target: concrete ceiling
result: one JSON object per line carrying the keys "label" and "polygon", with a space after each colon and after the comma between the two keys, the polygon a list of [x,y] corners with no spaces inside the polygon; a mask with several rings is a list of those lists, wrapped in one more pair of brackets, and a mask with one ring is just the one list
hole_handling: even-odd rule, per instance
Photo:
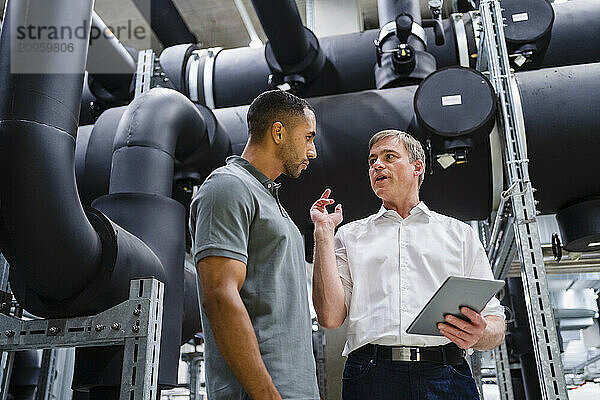
{"label": "concrete ceiling", "polygon": [[[212,47],[217,46],[229,48],[248,46],[250,39],[242,20],[233,0],[174,0],[175,5],[190,29],[196,36],[203,47]],[[130,24],[134,28],[140,26],[150,35],[142,41],[131,38],[119,36],[123,44],[140,49],[147,48],[149,44],[155,51],[160,51],[162,46],[151,31],[147,22],[130,0],[96,0],[94,8],[97,13],[114,32],[119,25],[124,27]],[[365,29],[377,28],[377,9],[376,0],[337,0],[340,4],[357,2],[359,7]],[[264,43],[266,39],[250,0],[242,0],[255,27],[257,34]],[[306,0],[296,0],[302,18],[306,25]],[[0,10],[4,10],[6,0],[0,0]]]}
{"label": "concrete ceiling", "polygon": [[[248,46],[250,39],[239,12],[233,0],[172,0],[191,31],[196,35],[202,47],[218,47],[229,48]],[[95,0],[95,11],[114,32],[120,26],[143,27],[146,34],[143,40],[137,40],[126,35],[117,35],[124,44],[139,49],[143,49],[151,47],[158,52],[162,51],[162,46],[152,32],[147,23],[131,0]],[[344,14],[348,8],[357,9],[357,13],[364,30],[378,28],[377,0],[313,0],[314,8],[328,4],[328,11],[336,8],[340,11],[327,16],[326,21],[331,20],[332,29],[335,33],[338,14]],[[266,39],[250,0],[242,0],[258,35],[264,43]],[[296,0],[302,18],[306,26],[306,0]],[[422,12],[425,18],[429,18],[430,14],[427,10],[427,0],[420,0]],[[444,12],[447,13],[451,7],[452,1],[446,0],[444,4]],[[6,0],[0,0],[0,11],[4,10]]]}

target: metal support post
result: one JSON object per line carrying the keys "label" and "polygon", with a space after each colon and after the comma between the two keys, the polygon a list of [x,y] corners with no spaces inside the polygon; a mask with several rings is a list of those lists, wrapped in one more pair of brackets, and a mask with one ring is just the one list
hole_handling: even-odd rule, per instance
{"label": "metal support post", "polygon": [[[500,225],[507,219],[503,217],[504,211],[505,195],[507,191],[502,193],[501,203],[498,209],[490,235],[489,242],[486,237],[488,233],[485,225],[480,220],[478,231],[482,242],[487,249],[495,279],[504,279],[505,274],[508,269],[499,271],[495,267],[496,265],[494,255],[497,255],[504,254],[507,246],[504,245],[506,235],[500,236]],[[504,340],[499,346],[493,349],[493,352],[496,365],[496,376],[501,400],[514,400],[514,395],[512,387],[511,375],[506,344]],[[481,379],[481,375],[479,375],[478,385],[482,399],[483,397]],[[495,241],[500,237],[502,239],[496,251],[493,251],[495,246]],[[514,235],[507,239],[514,244]],[[512,232],[508,227],[503,232]],[[507,263],[510,267],[511,258]],[[476,350],[473,355],[479,354]],[[511,256],[514,258],[514,251]],[[472,372],[475,374],[474,367]],[[494,241],[490,239],[495,238]]]}
{"label": "metal support post", "polygon": [[[160,339],[162,326],[164,285],[154,278],[131,280],[129,299],[97,315],[64,319],[52,319],[24,320],[14,316],[0,314],[0,326],[4,327],[0,335],[0,351],[7,353],[9,358],[17,351],[36,349],[53,349],[57,348],[124,345],[124,357],[123,361],[120,400],[147,400],[157,398],[157,381],[160,350]],[[8,383],[4,384],[4,377],[8,374],[3,374],[0,399],[5,400],[8,392]]]}
{"label": "metal support post", "polygon": [[[4,352],[0,351],[0,400],[6,400],[8,395],[8,389],[10,381],[14,359],[14,353]],[[9,299],[12,299],[12,295],[9,294],[9,286],[8,282],[9,270],[9,264],[1,252],[0,255],[0,295],[2,303],[0,306],[0,311],[5,310],[10,311],[11,305]]]}
{"label": "metal support post", "polygon": [[8,286],[9,268],[9,264],[1,252],[0,255],[0,290],[5,291],[7,290]]}
{"label": "metal support post", "polygon": [[175,87],[163,71],[158,58],[156,58],[154,51],[150,49],[148,50],[143,50],[138,53],[138,57],[136,75],[136,83],[134,95],[135,99],[142,94],[147,92],[151,89],[157,87],[164,87],[174,89]]}
{"label": "metal support post", "polygon": [[550,302],[536,216],[535,200],[529,174],[524,124],[518,88],[513,72],[510,67],[504,34],[504,21],[499,1],[495,0],[482,0],[480,4],[483,32],[483,49],[478,53],[485,56],[485,60],[479,60],[479,66],[483,66],[486,60],[490,79],[495,88],[499,101],[500,123],[504,132],[505,161],[509,185],[517,185],[512,195],[512,209],[515,220],[514,227],[515,238],[521,262],[521,273],[526,297],[526,301],[543,400],[568,400],[558,343],[558,335]]}
{"label": "metal support post", "polygon": [[204,397],[201,394],[202,380],[200,379],[202,372],[202,367],[204,360],[204,356],[203,352],[196,351],[191,353],[182,353],[182,360],[188,363],[189,391],[190,400],[203,400]]}
{"label": "metal support post", "polygon": [[0,400],[7,400],[8,392],[14,359],[14,352],[0,352],[1,361],[0,368]]}
{"label": "metal support post", "polygon": [[54,390],[55,377],[57,356],[57,349],[44,349],[42,355],[40,374],[38,381],[38,385],[35,398],[37,400],[47,400],[51,399],[50,395]]}
{"label": "metal support post", "polygon": [[35,400],[69,400],[73,397],[71,388],[75,350],[70,348],[62,349],[45,349],[42,356],[40,373],[38,381],[37,390],[35,396]]}
{"label": "metal support post", "polygon": [[506,343],[503,341],[499,346],[494,349],[494,357],[496,365],[497,382],[499,389],[501,400],[514,400],[514,394],[512,384],[508,354]]}

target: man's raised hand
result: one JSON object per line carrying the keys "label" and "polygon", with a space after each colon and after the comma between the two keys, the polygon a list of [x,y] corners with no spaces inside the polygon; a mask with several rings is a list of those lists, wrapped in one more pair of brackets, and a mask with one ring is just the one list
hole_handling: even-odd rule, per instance
{"label": "man's raised hand", "polygon": [[333,204],[336,200],[328,198],[332,191],[330,189],[326,189],[320,198],[311,206],[310,211],[311,219],[317,228],[319,226],[333,229],[343,221],[342,207],[339,203],[335,208],[333,213],[329,213],[326,208],[329,205]]}

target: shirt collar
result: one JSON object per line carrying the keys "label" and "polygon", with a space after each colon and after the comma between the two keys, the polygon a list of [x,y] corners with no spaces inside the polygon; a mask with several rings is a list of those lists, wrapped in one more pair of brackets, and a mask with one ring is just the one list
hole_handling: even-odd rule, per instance
{"label": "shirt collar", "polygon": [[[409,216],[413,215],[417,215],[422,213],[426,215],[427,217],[431,217],[432,213],[430,209],[424,204],[421,200],[417,205],[412,208],[409,214]],[[389,210],[382,204],[378,212],[374,215],[374,219],[377,219],[385,215],[390,212],[396,215],[401,218],[395,211]]]}
{"label": "shirt collar", "polygon": [[242,156],[233,155],[226,158],[226,164],[232,164],[237,165],[245,169],[261,183],[271,194],[275,194],[275,192],[281,185],[281,183],[276,183],[268,178],[255,167],[247,160],[241,157]]}

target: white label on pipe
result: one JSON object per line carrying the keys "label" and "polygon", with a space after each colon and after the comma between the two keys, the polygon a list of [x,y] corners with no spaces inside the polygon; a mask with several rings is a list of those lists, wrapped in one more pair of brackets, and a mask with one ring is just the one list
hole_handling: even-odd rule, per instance
{"label": "white label on pipe", "polygon": [[529,17],[528,18],[528,13],[524,12],[525,13],[520,13],[512,14],[512,18],[513,22],[517,22],[528,21]]}
{"label": "white label on pipe", "polygon": [[447,169],[450,166],[455,163],[456,160],[454,158],[451,154],[443,154],[445,155],[438,156],[437,160],[440,165],[441,165],[443,169]]}
{"label": "white label on pipe", "polygon": [[442,99],[442,106],[462,105],[462,96],[459,94],[457,95],[442,96],[441,101]]}

